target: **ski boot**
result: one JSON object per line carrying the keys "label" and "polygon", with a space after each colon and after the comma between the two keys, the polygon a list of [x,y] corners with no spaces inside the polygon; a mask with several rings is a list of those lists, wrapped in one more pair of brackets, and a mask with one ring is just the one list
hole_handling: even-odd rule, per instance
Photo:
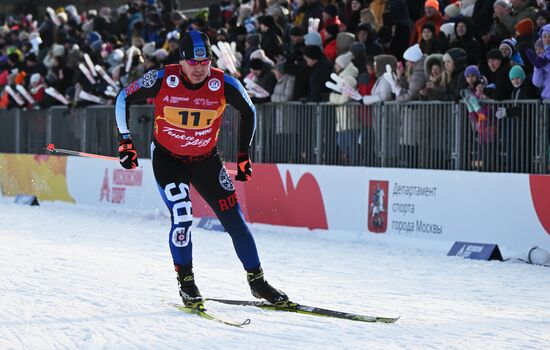
{"label": "ski boot", "polygon": [[269,303],[278,305],[285,304],[288,300],[288,296],[283,292],[277,289],[272,286],[265,280],[262,268],[259,266],[258,268],[247,270],[247,279],[253,296],[259,299],[266,299]]}
{"label": "ski boot", "polygon": [[194,275],[192,269],[192,263],[185,266],[174,264],[177,274],[177,278],[179,286],[179,293],[182,299],[184,306],[188,308],[201,308],[203,305],[203,299],[198,288],[197,287],[194,280]]}

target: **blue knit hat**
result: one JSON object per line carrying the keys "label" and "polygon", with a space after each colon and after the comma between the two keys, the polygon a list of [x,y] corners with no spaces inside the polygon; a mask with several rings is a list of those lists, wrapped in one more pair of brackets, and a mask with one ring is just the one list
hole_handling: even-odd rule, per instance
{"label": "blue knit hat", "polygon": [[479,68],[475,65],[471,65],[467,67],[464,72],[464,76],[466,77],[470,75],[474,75],[475,76],[479,79],[480,77],[480,73]]}

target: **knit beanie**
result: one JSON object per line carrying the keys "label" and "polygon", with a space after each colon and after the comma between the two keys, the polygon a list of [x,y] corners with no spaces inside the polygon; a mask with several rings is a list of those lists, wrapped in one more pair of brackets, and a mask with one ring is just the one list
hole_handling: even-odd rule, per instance
{"label": "knit beanie", "polygon": [[479,69],[476,65],[471,65],[467,67],[464,72],[464,77],[466,77],[470,75],[474,75],[475,76],[479,79],[481,75]]}
{"label": "knit beanie", "polygon": [[342,68],[346,68],[352,60],[353,56],[350,51],[345,53],[340,55],[335,59],[335,64],[336,64]]}
{"label": "knit beanie", "polygon": [[419,46],[419,44],[413,44],[415,45],[409,47],[403,54],[403,58],[408,61],[415,62],[415,63],[421,60],[423,56],[423,54]]}
{"label": "knit beanie", "polygon": [[304,55],[309,58],[314,60],[318,60],[322,57],[323,53],[320,47],[316,45],[309,45],[304,48]]}
{"label": "knit beanie", "polygon": [[512,67],[509,72],[509,79],[511,80],[515,78],[519,78],[522,80],[526,79],[525,78],[525,73],[521,66],[517,65],[516,65]]}
{"label": "knit beanie", "polygon": [[317,32],[310,32],[304,35],[304,42],[306,46],[314,45],[319,47],[322,48],[322,39],[319,33]]}
{"label": "knit beanie", "polygon": [[252,34],[247,35],[246,39],[245,39],[247,43],[251,46],[259,46],[261,38],[260,34],[256,33],[252,33]]}
{"label": "knit beanie", "polygon": [[513,38],[508,38],[510,39],[504,39],[501,43],[499,47],[499,48],[503,46],[507,47],[510,51],[510,57],[514,55],[516,50],[515,48],[516,42],[517,41]]}
{"label": "knit beanie", "polygon": [[324,8],[324,12],[331,16],[331,17],[335,17],[338,15],[338,11],[337,7],[333,4],[329,4]]}
{"label": "knit beanie", "polygon": [[450,18],[452,18],[456,17],[460,15],[461,8],[460,7],[460,2],[456,2],[446,6],[444,10],[446,16]]}
{"label": "knit beanie", "polygon": [[258,58],[255,58],[250,61],[249,66],[250,69],[258,70],[262,70],[264,66],[264,61]]}
{"label": "knit beanie", "polygon": [[496,0],[493,5],[493,7],[499,5],[503,7],[508,9],[511,8],[511,5],[509,1],[507,0]]}
{"label": "knit beanie", "polygon": [[504,59],[504,57],[502,53],[499,49],[491,49],[487,54],[486,58],[489,59],[497,59],[501,61],[505,60]]}
{"label": "knit beanie", "polygon": [[364,43],[360,42],[354,42],[354,43],[350,45],[349,50],[353,55],[354,57],[358,57],[365,53],[366,53],[366,47]]}
{"label": "knit beanie", "polygon": [[517,23],[515,27],[517,32],[521,35],[528,35],[533,34],[534,30],[534,25],[533,21],[529,18],[524,18],[526,19],[521,20]]}
{"label": "knit beanie", "polygon": [[439,2],[436,0],[428,0],[424,2],[424,7],[431,7],[438,11],[439,11]]}

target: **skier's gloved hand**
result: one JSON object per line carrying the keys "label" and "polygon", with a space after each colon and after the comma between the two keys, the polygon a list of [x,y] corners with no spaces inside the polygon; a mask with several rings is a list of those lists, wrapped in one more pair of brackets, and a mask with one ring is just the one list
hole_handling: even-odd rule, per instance
{"label": "skier's gloved hand", "polygon": [[126,135],[122,135],[122,139],[119,143],[119,148],[118,150],[119,156],[120,165],[126,169],[133,169],[138,166],[138,162],[137,153],[135,149],[132,141],[128,134],[124,134]]}
{"label": "skier's gloved hand", "polygon": [[252,164],[248,152],[238,152],[237,159],[237,175],[235,176],[235,180],[245,182],[251,179],[252,173]]}

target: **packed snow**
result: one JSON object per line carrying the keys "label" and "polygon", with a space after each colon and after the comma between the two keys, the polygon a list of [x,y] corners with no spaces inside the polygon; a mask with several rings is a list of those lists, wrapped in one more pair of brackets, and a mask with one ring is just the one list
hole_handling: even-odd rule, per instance
{"label": "packed snow", "polygon": [[[209,310],[234,322],[252,319],[248,326],[236,328],[183,313],[169,305],[180,301],[168,246],[169,218],[163,213],[134,212],[111,208],[96,208],[49,202],[33,207],[13,204],[13,198],[0,197],[0,349],[368,349],[550,349],[550,268],[520,263],[470,260],[445,256],[452,243],[386,235],[354,234],[252,225],[267,279],[275,286],[282,289],[295,301],[308,305],[372,315],[402,317],[394,324],[375,324],[209,303]],[[235,254],[229,236],[224,233],[193,229],[195,275],[197,283],[204,296],[252,300],[242,267]]]}

